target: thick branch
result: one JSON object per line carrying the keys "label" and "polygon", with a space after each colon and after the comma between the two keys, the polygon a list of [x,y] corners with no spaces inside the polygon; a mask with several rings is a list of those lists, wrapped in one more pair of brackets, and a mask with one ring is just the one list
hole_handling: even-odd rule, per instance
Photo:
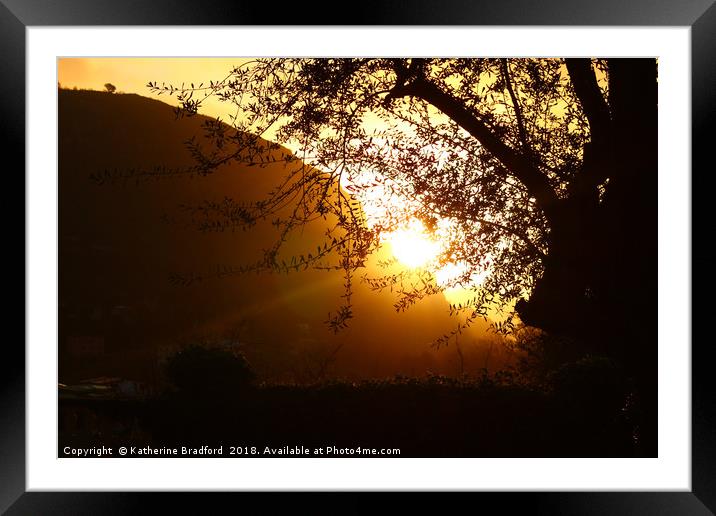
{"label": "thick branch", "polygon": [[501,140],[458,99],[453,97],[422,77],[418,78],[407,84],[397,84],[388,97],[395,98],[405,96],[412,96],[420,98],[433,105],[449,117],[479,141],[483,147],[502,163],[511,175],[523,183],[548,218],[552,220],[559,215],[556,212],[558,199],[547,179],[527,158],[507,145]]}
{"label": "thick branch", "polygon": [[575,177],[574,183],[570,186],[582,193],[589,192],[606,179],[609,169],[607,162],[607,156],[609,152],[609,137],[611,123],[609,109],[597,83],[590,59],[582,59],[570,58],[565,60],[568,72],[573,86],[590,126],[590,143],[585,145],[582,172]]}
{"label": "thick branch", "polygon": [[590,143],[585,146],[582,172],[575,177],[575,181],[572,187],[583,192],[589,192],[606,179],[610,170],[608,159],[610,148],[611,120],[608,106],[602,95],[595,76],[590,59],[567,58],[565,63],[573,86],[590,126]]}
{"label": "thick branch", "polygon": [[599,146],[607,140],[609,132],[610,120],[609,109],[599,87],[589,59],[567,58],[566,63],[567,69],[576,94],[589,123],[592,142]]}

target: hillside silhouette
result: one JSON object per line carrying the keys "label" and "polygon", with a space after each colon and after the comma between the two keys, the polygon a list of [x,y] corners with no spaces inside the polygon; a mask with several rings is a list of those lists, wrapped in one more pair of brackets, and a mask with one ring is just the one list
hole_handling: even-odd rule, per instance
{"label": "hillside silhouette", "polygon": [[[395,374],[424,375],[427,370],[441,374],[475,373],[483,367],[498,368],[510,358],[486,330],[486,324],[479,324],[461,336],[462,367],[454,346],[437,350],[429,346],[431,341],[456,325],[448,316],[448,303],[439,295],[425,300],[404,313],[396,314],[391,292],[376,294],[363,285],[356,285],[353,300],[355,317],[347,330],[335,335],[324,325],[328,312],[337,309],[342,291],[341,274],[309,271],[288,275],[265,274],[209,278],[182,287],[169,281],[174,273],[212,273],[218,266],[252,263],[278,236],[268,220],[247,231],[201,232],[189,224],[183,206],[230,197],[239,201],[261,200],[284,177],[283,163],[262,168],[227,165],[209,176],[185,175],[164,178],[163,171],[187,169],[195,163],[182,142],[193,136],[201,139],[204,116],[176,119],[173,106],[134,94],[109,94],[104,92],[59,90],[59,285],[60,322],[59,335],[60,381],[70,382],[101,375],[129,377],[147,381],[158,380],[160,358],[190,342],[230,339],[241,347],[263,380],[309,381],[340,346],[328,370],[330,375],[358,378],[391,376]],[[289,253],[315,249],[326,227],[318,223],[306,226],[287,246]],[[84,341],[91,349],[82,351]]]}

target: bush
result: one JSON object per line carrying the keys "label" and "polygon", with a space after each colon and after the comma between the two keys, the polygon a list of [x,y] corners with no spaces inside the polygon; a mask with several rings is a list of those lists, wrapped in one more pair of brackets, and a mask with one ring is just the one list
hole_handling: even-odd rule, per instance
{"label": "bush", "polygon": [[624,407],[629,391],[629,385],[623,371],[607,358],[601,357],[588,356],[573,363],[566,364],[557,369],[551,376],[551,381],[555,396],[562,401],[588,412],[601,415],[610,414],[618,414],[620,409]]}
{"label": "bush", "polygon": [[243,355],[219,348],[208,348],[201,346],[191,346],[179,352],[169,359],[166,371],[169,380],[178,390],[185,394],[230,396],[234,394],[238,394],[250,387],[254,380],[255,376],[248,362]]}

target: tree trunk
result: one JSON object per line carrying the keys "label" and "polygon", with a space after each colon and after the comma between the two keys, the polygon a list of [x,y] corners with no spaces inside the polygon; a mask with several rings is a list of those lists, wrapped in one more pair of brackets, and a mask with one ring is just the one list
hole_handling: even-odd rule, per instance
{"label": "tree trunk", "polygon": [[[610,104],[612,115],[610,149],[594,149],[593,153],[599,155],[599,165],[609,167],[609,180],[601,204],[595,187],[572,185],[568,199],[560,200],[551,222],[548,255],[543,276],[538,280],[529,301],[520,305],[520,314],[525,322],[557,333],[578,334],[583,324],[599,320],[612,322],[612,331],[624,331],[633,336],[647,332],[655,336],[655,323],[656,305],[657,226],[657,133],[656,70],[655,61],[650,59],[618,59],[610,61]],[[594,313],[607,309],[607,314]]]}
{"label": "tree trunk", "polygon": [[570,337],[582,343],[590,351],[594,351],[593,327],[600,314],[598,307],[600,298],[599,285],[594,273],[598,268],[597,263],[602,252],[598,236],[598,214],[596,202],[583,196],[562,200],[557,211],[558,216],[552,219],[549,237],[549,251],[544,263],[544,273],[537,282],[528,301],[519,303],[517,308],[522,321],[552,333]]}
{"label": "tree trunk", "polygon": [[583,351],[611,356],[624,365],[635,381],[642,411],[641,447],[646,455],[654,455],[656,450],[657,362],[657,170],[657,100],[656,61],[652,59],[611,59],[609,63],[610,109],[611,115],[609,149],[592,149],[602,160],[599,166],[609,166],[609,181],[601,203],[594,204],[594,191],[575,189],[567,200],[563,201],[557,215],[552,221],[548,254],[543,275],[537,282],[529,300],[518,303],[517,310],[523,322],[571,338],[584,347]]}

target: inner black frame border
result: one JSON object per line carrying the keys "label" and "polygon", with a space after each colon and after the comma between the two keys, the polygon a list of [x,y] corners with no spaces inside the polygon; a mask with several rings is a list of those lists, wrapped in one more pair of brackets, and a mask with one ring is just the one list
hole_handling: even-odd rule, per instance
{"label": "inner black frame border", "polygon": [[[237,0],[191,1],[187,0],[121,1],[99,0],[0,0],[0,144],[3,150],[6,196],[19,200],[25,213],[25,72],[26,30],[27,26],[155,25],[197,26],[220,25],[301,25],[358,25],[627,26],[687,26],[691,28],[692,171],[690,180],[693,193],[704,193],[693,185],[713,170],[712,152],[716,105],[716,5],[713,0],[552,0],[540,2],[529,0],[492,0],[488,3],[468,0],[398,0],[342,6],[324,0],[273,10],[273,18],[267,18],[267,4]],[[713,514],[716,509],[716,405],[709,390],[713,353],[709,341],[692,339],[692,492],[478,493],[463,494],[477,510],[493,509],[554,514]],[[149,502],[160,501],[164,513],[172,506],[205,512],[214,504],[234,504],[237,496],[256,498],[252,493],[203,494],[190,497],[183,493],[122,493],[26,492],[25,442],[25,326],[22,339],[5,340],[5,367],[0,376],[0,512],[11,514],[121,514],[146,512]],[[374,510],[374,503],[356,494],[340,494],[340,505],[323,505],[348,514]],[[22,253],[10,252],[9,276],[22,269],[27,277],[25,242]],[[693,298],[674,301],[693,305],[692,320],[706,321],[708,306],[696,304]],[[695,203],[692,199],[692,223],[710,232],[705,214],[694,211]],[[269,503],[262,497],[263,513],[286,501],[286,496],[273,496]],[[410,497],[424,509],[432,508],[421,493]],[[20,208],[7,211],[5,220],[14,224]],[[706,259],[692,259],[692,265],[704,272]],[[434,509],[445,509],[444,502],[438,502]],[[294,510],[297,496],[290,497]],[[19,183],[8,188],[10,179]],[[22,310],[25,321],[24,292]],[[297,498],[308,501],[304,493]],[[347,19],[346,8],[353,10]]]}

